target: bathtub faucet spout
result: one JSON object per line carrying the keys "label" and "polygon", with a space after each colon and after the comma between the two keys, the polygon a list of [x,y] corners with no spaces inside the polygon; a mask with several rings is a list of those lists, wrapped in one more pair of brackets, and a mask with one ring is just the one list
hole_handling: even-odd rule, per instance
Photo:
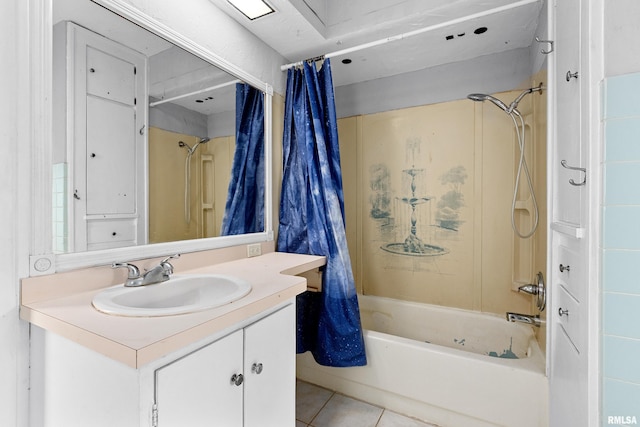
{"label": "bathtub faucet spout", "polygon": [[507,320],[511,322],[519,322],[529,324],[533,326],[540,327],[541,325],[540,316],[535,314],[535,316],[516,313],[508,312],[507,311],[506,316]]}

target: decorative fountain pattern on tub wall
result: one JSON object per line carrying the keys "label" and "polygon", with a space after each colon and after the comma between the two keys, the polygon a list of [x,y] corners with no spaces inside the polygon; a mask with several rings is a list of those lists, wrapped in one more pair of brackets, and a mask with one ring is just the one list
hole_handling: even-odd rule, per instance
{"label": "decorative fountain pattern on tub wall", "polygon": [[362,274],[363,292],[372,295],[470,309],[474,303],[474,286],[478,276],[474,266],[480,259],[476,250],[479,241],[475,221],[477,210],[475,192],[477,154],[472,103],[465,101],[438,105],[433,105],[366,116],[362,118],[362,155],[364,178],[362,237]]}
{"label": "decorative fountain pattern on tub wall", "polygon": [[[411,167],[402,170],[402,189],[407,192],[403,195],[393,197],[390,184],[391,174],[386,164],[375,164],[370,167],[370,186],[372,193],[370,199],[370,217],[379,221],[382,234],[398,234],[405,233],[403,240],[384,243],[381,248],[389,253],[406,256],[423,257],[431,257],[447,254],[450,250],[439,245],[448,239],[441,233],[438,241],[430,228],[435,227],[457,233],[462,222],[460,218],[460,210],[464,205],[464,198],[461,189],[467,177],[466,169],[460,165],[453,167],[439,177],[440,184],[449,188],[446,192],[441,191],[440,199],[436,201],[436,197],[427,194],[425,190],[429,185],[425,181],[425,169],[416,167],[416,155],[420,153],[421,138],[407,140],[406,147],[407,155],[410,159]],[[436,212],[434,223],[432,211],[435,207]],[[385,233],[390,227],[393,231]],[[423,231],[420,236],[418,230]],[[391,203],[392,198],[396,203]]]}

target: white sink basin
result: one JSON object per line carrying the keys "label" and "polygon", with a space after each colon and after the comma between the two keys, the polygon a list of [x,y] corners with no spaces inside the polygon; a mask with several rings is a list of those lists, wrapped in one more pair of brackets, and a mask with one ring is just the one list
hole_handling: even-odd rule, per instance
{"label": "white sink basin", "polygon": [[237,300],[248,294],[251,290],[251,286],[248,282],[234,277],[215,274],[205,275],[174,275],[168,281],[157,284],[135,287],[127,287],[120,285],[109,288],[97,294],[93,299],[93,306],[99,311],[113,315],[136,317],[149,317],[166,316],[190,313],[214,308]]}

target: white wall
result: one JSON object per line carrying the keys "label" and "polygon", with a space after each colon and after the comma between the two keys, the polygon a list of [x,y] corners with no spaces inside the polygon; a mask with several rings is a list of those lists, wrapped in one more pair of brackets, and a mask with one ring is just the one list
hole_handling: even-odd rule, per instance
{"label": "white wall", "polygon": [[21,92],[19,83],[25,83],[28,78],[28,68],[17,64],[25,64],[28,58],[25,47],[29,33],[26,18],[27,3],[23,0],[3,0],[0,4],[0,57],[4,59],[0,72],[0,144],[2,148],[0,158],[0,205],[0,286],[0,426],[27,426],[28,366],[28,329],[26,324],[19,320],[18,306],[19,277],[27,275],[28,267],[29,224],[24,220],[28,207],[29,181],[29,157],[28,118],[29,93]]}
{"label": "white wall", "polygon": [[633,417],[640,420],[640,373],[637,362],[640,357],[640,329],[638,318],[640,303],[640,287],[637,280],[640,255],[640,242],[637,224],[640,201],[636,188],[640,172],[640,154],[638,132],[640,125],[640,110],[637,95],[640,88],[640,47],[637,42],[640,37],[640,3],[636,0],[604,1],[604,41],[603,126],[604,130],[603,159],[603,174],[602,232],[601,251],[602,257],[601,302],[602,308],[600,352],[602,356],[600,377],[601,385],[601,425],[614,424],[610,417]]}
{"label": "white wall", "polygon": [[363,114],[368,114],[415,106],[431,104],[465,98],[470,93],[485,93],[489,94],[527,87],[532,74],[529,48],[522,48],[460,62],[448,64],[399,75],[335,88],[335,93],[337,114],[340,118]]}
{"label": "white wall", "polygon": [[604,59],[605,69],[605,77],[615,76],[640,71],[640,43],[636,42],[640,39],[640,27],[639,23],[640,11],[640,2],[635,0],[604,1],[605,12],[604,21],[604,37],[605,55]]}

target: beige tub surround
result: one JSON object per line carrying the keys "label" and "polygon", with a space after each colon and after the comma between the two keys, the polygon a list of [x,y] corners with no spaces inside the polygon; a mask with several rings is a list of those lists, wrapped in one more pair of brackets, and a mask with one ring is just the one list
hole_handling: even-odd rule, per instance
{"label": "beige tub surround", "polygon": [[[124,272],[106,266],[46,276],[27,278],[22,281],[22,300],[20,314],[21,318],[50,332],[57,334],[134,368],[139,368],[144,365],[205,338],[247,321],[259,314],[273,308],[307,290],[307,279],[297,275],[319,268],[325,264],[325,257],[317,256],[268,252],[256,257],[246,258],[246,247],[203,252],[185,255],[174,262],[175,274],[222,274],[236,277],[250,283],[253,287],[249,294],[231,303],[211,309],[195,313],[161,317],[127,317],[110,315],[99,312],[92,305],[92,298],[104,289],[124,282]],[[135,262],[141,269],[155,264],[157,260]]]}

